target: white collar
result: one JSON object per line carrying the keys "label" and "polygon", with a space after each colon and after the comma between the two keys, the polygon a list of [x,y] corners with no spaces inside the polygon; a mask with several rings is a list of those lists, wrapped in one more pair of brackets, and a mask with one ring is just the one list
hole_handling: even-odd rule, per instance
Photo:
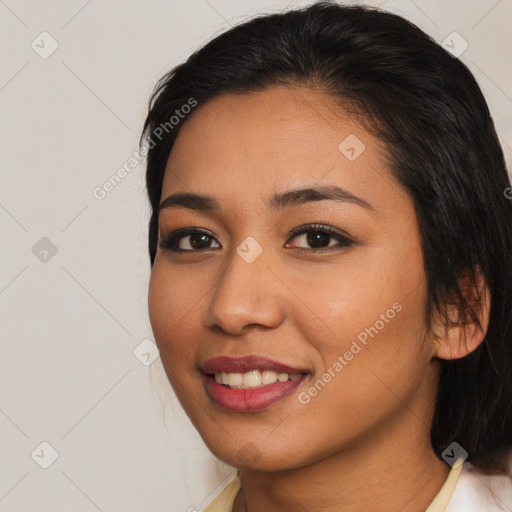
{"label": "white collar", "polygon": [[[446,508],[444,512],[512,512],[512,476],[502,475],[488,475],[478,470],[467,460],[464,464],[455,488]],[[512,465],[512,450],[509,455],[509,460]]]}

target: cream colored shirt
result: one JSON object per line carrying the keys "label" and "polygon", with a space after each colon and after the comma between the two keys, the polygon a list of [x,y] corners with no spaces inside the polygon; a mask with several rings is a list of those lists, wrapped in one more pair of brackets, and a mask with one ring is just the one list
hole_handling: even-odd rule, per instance
{"label": "cream colored shirt", "polygon": [[[452,468],[445,482],[437,495],[429,506],[426,512],[495,512],[512,511],[512,477],[504,475],[485,475],[474,469],[471,463],[467,461],[462,464],[457,461]],[[240,479],[237,474],[212,502],[202,512],[232,512],[234,503],[241,485]]]}

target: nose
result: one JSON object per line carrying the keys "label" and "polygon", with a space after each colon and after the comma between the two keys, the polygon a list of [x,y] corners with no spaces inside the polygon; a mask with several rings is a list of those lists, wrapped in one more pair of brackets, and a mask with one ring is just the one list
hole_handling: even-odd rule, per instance
{"label": "nose", "polygon": [[264,251],[256,260],[249,263],[236,252],[219,272],[217,284],[214,288],[206,314],[205,322],[208,327],[217,331],[221,330],[232,335],[241,335],[252,326],[258,326],[268,328],[277,328],[284,319],[284,294],[283,285],[277,277],[275,267],[267,257]]}

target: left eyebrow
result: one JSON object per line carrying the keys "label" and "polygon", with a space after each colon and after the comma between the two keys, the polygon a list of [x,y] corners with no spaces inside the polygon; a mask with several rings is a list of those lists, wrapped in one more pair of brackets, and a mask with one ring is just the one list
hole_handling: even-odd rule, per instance
{"label": "left eyebrow", "polygon": [[287,208],[301,205],[310,202],[326,200],[351,203],[373,211],[376,209],[366,201],[347,190],[338,186],[332,185],[321,186],[291,190],[275,194],[267,202],[267,207],[271,210],[281,210]]}
{"label": "left eyebrow", "polygon": [[[338,186],[332,185],[321,186],[290,190],[283,192],[278,192],[266,201],[267,210],[276,211],[301,205],[311,202],[326,200],[350,203],[354,204],[375,212],[375,208],[366,201],[347,190]],[[159,211],[167,208],[176,207],[180,207],[194,210],[219,214],[222,209],[220,201],[212,196],[203,195],[192,193],[176,193],[169,196],[159,204]]]}

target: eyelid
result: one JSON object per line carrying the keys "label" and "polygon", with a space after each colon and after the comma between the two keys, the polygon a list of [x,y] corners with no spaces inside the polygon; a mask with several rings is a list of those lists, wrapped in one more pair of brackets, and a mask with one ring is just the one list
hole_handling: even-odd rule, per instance
{"label": "eyelid", "polygon": [[313,231],[327,233],[329,237],[335,239],[339,244],[322,248],[312,249],[301,247],[294,247],[295,250],[311,253],[320,253],[341,250],[351,246],[356,245],[357,241],[350,235],[344,231],[333,227],[329,224],[315,223],[307,223],[291,230],[288,240],[290,240],[300,235]]}
{"label": "eyelid", "polygon": [[299,234],[310,231],[321,231],[326,232],[334,236],[338,236],[344,238],[348,240],[352,240],[352,237],[347,233],[343,231],[333,227],[328,224],[316,223],[307,223],[292,229],[290,232],[289,237],[293,237]]}
{"label": "eyelid", "polygon": [[[311,252],[323,252],[347,247],[356,244],[356,241],[348,234],[327,224],[315,223],[308,223],[293,228],[288,235],[286,243],[299,235],[313,231],[318,231],[326,233],[339,242],[343,243],[342,247],[336,246],[317,249],[313,248],[296,247],[297,250]],[[179,249],[173,246],[183,238],[195,234],[203,234],[216,241],[220,246],[220,243],[212,233],[204,228],[194,227],[187,227],[160,234],[158,244],[160,248],[171,250],[172,252],[189,253],[200,253],[213,249],[217,249],[217,247],[212,248],[210,247],[200,250]]]}
{"label": "eyelid", "polygon": [[204,234],[220,243],[213,235],[213,234],[204,228],[194,227],[187,227],[183,228],[180,228],[173,231],[164,231],[159,234],[158,245],[160,248],[169,250],[173,252],[188,253],[197,253],[206,251],[212,248],[208,248],[201,250],[196,250],[180,249],[172,246],[176,244],[183,238],[196,234]]}

